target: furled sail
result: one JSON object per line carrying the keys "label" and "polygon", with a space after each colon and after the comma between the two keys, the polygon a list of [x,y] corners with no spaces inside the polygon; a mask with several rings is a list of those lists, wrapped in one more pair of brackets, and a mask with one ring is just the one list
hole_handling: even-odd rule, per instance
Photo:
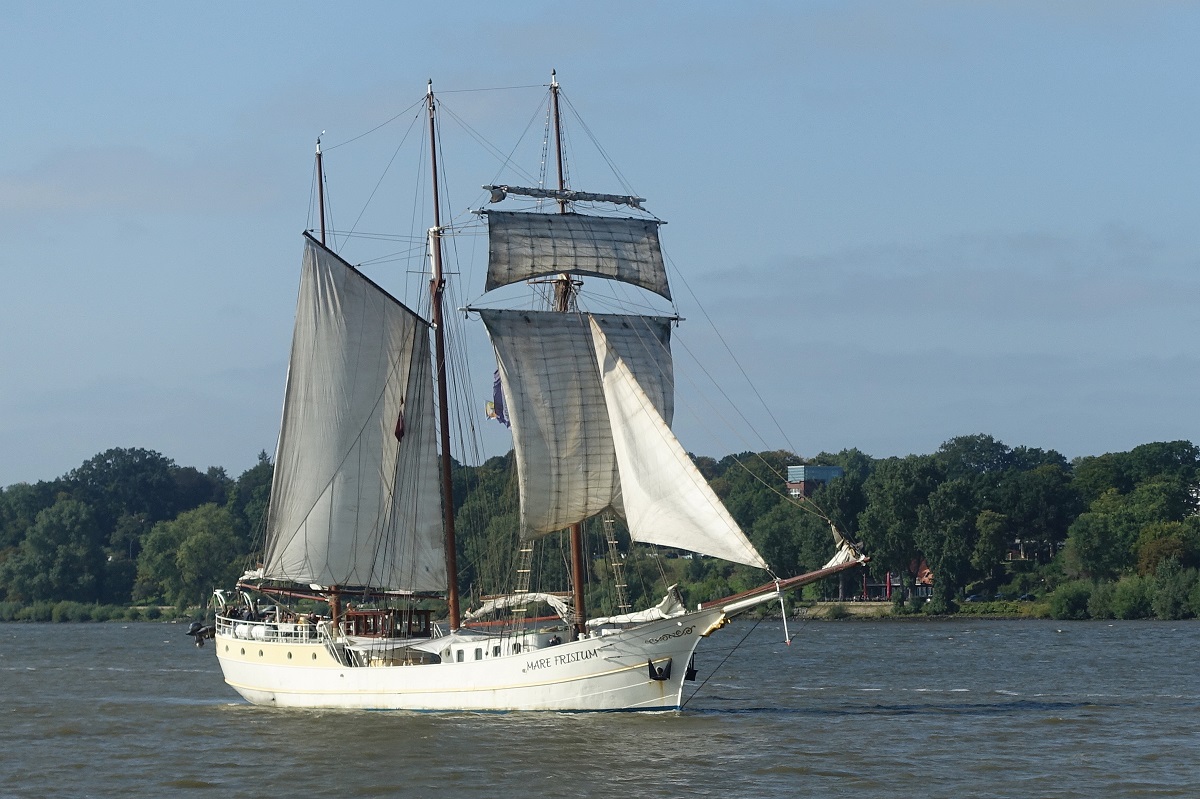
{"label": "furled sail", "polygon": [[[559,530],[611,508],[623,516],[616,455],[588,317],[577,314],[493,309],[479,311],[496,351],[513,435],[521,501],[522,534],[529,539]],[[660,417],[669,420],[673,414],[673,372],[669,346],[671,318],[627,315],[595,315],[590,318],[605,331],[612,346],[620,352]]]}
{"label": "furled sail", "polygon": [[659,239],[657,221],[627,218],[599,217],[574,214],[547,214],[488,211],[489,247],[489,263],[485,291],[536,277],[564,273],[615,279],[645,288],[671,300]]}
{"label": "furled sail", "polygon": [[625,515],[632,540],[685,549],[765,569],[766,564],[693,464],[622,355],[600,324],[591,324],[612,433]]}
{"label": "furled sail", "polygon": [[269,511],[264,577],[295,582],[422,591],[444,590],[447,584],[442,539],[441,507],[433,416],[432,367],[427,323],[325,247],[306,235],[302,275]]}

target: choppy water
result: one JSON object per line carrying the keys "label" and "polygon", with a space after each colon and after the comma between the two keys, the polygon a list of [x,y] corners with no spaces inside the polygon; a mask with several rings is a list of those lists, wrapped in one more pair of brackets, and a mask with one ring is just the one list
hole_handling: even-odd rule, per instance
{"label": "choppy water", "polygon": [[[435,797],[882,797],[1200,797],[1200,623],[995,621],[841,622],[793,624],[798,640],[784,647],[780,623],[739,622],[703,644],[697,657],[703,683],[682,714],[431,714],[286,711],[248,706],[223,684],[212,648],[195,649],[179,624],[0,625],[0,797]],[[748,632],[744,645],[728,649]]]}

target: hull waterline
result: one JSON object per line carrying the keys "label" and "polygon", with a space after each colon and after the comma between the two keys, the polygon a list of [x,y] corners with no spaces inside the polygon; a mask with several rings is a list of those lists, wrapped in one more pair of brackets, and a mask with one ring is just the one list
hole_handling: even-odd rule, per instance
{"label": "hull waterline", "polygon": [[282,707],[436,711],[503,711],[526,710],[575,711],[657,711],[679,709],[690,659],[700,640],[723,622],[724,611],[713,609],[648,623],[609,634],[515,653],[502,651],[497,638],[451,643],[438,664],[346,666],[329,644],[319,640],[257,640],[219,632],[214,641],[226,682],[252,704]]}

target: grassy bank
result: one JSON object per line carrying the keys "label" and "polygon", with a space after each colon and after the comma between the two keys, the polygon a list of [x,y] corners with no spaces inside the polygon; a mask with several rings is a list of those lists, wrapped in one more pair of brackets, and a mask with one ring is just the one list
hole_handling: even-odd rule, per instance
{"label": "grassy bank", "polygon": [[[832,620],[845,619],[872,619],[895,618],[899,619],[930,618],[935,616],[918,611],[897,611],[890,602],[813,602],[798,606],[795,611],[797,616],[803,618]],[[961,603],[953,617],[993,618],[998,619],[1052,618],[1049,602],[988,601],[990,602]],[[936,616],[943,619],[949,616]]]}
{"label": "grassy bank", "polygon": [[0,602],[0,622],[30,622],[51,623],[125,621],[163,621],[198,618],[200,609],[189,609],[181,610],[173,607],[104,605],[62,601],[25,604],[10,602]]}

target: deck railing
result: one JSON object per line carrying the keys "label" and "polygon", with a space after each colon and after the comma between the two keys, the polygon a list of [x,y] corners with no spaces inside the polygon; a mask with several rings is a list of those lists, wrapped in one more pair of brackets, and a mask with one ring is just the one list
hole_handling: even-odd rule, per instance
{"label": "deck railing", "polygon": [[315,642],[322,639],[320,626],[309,623],[267,622],[238,619],[231,619],[218,616],[216,620],[217,634],[241,639],[268,642]]}

